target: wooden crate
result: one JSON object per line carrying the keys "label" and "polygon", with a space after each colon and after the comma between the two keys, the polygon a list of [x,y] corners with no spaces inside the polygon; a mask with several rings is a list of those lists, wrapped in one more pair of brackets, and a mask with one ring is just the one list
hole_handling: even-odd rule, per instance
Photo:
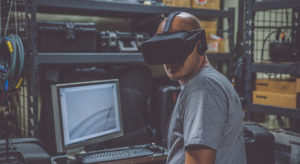
{"label": "wooden crate", "polygon": [[163,4],[167,5],[165,6],[181,7],[191,8],[191,0],[163,0]]}
{"label": "wooden crate", "polygon": [[296,92],[300,93],[300,78],[297,78],[296,81]]}
{"label": "wooden crate", "polygon": [[227,39],[223,39],[221,40],[207,40],[208,48],[207,53],[229,53],[230,49],[229,51],[229,40]]}
{"label": "wooden crate", "polygon": [[206,38],[209,39],[210,39],[210,34],[216,35],[217,33],[218,20],[214,19],[212,20],[206,20],[200,19],[200,22],[201,28],[205,30],[206,34]]}
{"label": "wooden crate", "polygon": [[220,0],[192,0],[192,8],[198,8],[211,9],[220,10]]}
{"label": "wooden crate", "polygon": [[261,91],[270,92],[286,94],[295,94],[296,92],[296,82],[294,81],[287,81],[271,79],[259,79],[257,80],[255,85],[256,89],[254,90]]}
{"label": "wooden crate", "polygon": [[272,106],[276,106],[285,108],[289,108],[296,109],[297,105],[297,98],[296,93],[294,94],[284,94],[271,92],[257,91],[253,91],[253,103],[256,104],[268,105]]}

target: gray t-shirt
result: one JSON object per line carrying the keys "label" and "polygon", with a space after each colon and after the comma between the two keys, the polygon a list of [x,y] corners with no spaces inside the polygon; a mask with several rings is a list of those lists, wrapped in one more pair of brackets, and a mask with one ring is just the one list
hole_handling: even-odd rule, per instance
{"label": "gray t-shirt", "polygon": [[217,150],[215,164],[246,164],[246,159],[242,127],[243,114],[239,97],[230,83],[227,78],[210,66],[209,65],[202,68],[192,79],[185,83],[176,103],[171,119],[168,131],[168,149],[169,153],[167,163],[172,164],[184,164],[185,160],[185,148],[192,145],[203,145]]}

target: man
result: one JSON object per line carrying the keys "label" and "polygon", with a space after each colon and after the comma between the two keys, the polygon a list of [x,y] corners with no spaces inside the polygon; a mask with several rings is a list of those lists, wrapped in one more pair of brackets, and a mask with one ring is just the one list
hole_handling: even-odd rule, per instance
{"label": "man", "polygon": [[[182,91],[178,97],[171,119],[168,131],[167,140],[169,153],[167,163],[172,164],[227,164],[245,164],[246,160],[242,128],[242,110],[239,98],[231,84],[227,78],[213,68],[209,63],[205,55],[198,53],[197,48],[201,41],[200,39],[195,45],[193,50],[181,64],[164,64],[165,71],[170,79],[178,81],[182,87]],[[182,12],[175,16],[170,27],[169,32],[186,31],[201,29],[199,21],[196,17],[188,13]],[[157,34],[162,34],[166,22],[165,18],[158,27]]]}

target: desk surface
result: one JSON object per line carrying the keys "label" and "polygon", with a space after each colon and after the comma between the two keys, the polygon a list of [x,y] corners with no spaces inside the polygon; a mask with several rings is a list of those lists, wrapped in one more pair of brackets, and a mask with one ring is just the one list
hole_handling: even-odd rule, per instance
{"label": "desk surface", "polygon": [[[99,164],[135,164],[161,164],[163,163],[163,159],[166,160],[167,156],[168,155],[164,155],[162,158],[162,154],[153,154],[155,155],[139,157],[135,158],[131,158],[120,160],[111,161],[107,162],[99,162]],[[80,162],[76,160],[69,159],[66,157],[64,158],[52,157],[51,162],[52,160],[52,164],[80,164]]]}

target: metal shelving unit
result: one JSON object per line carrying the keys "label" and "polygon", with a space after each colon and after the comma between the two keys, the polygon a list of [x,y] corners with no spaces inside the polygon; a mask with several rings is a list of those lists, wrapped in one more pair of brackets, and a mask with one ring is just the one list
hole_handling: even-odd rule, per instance
{"label": "metal shelving unit", "polygon": [[[168,14],[173,11],[182,10],[193,14],[198,17],[213,18],[228,18],[229,24],[228,32],[230,33],[229,37],[230,43],[231,50],[233,46],[234,32],[234,21],[235,17],[234,15],[235,9],[231,7],[228,11],[224,10],[216,10],[183,8],[173,7],[159,6],[149,5],[133,4],[110,2],[103,2],[91,0],[90,1],[76,0],[72,1],[60,0],[37,0],[33,10],[39,13],[73,14],[84,15],[102,16],[117,17],[123,17],[146,18],[155,15]],[[37,59],[43,63],[47,63],[48,60],[51,63],[63,63],[63,59],[67,59],[66,63],[89,63],[89,61],[94,62],[143,62],[142,58],[141,53],[86,53],[82,54],[76,53],[69,54],[65,53],[37,53],[36,59]],[[212,60],[225,60],[231,63],[232,57],[231,53],[212,53],[207,56]],[[108,59],[107,58],[110,54],[114,55]],[[61,56],[58,60],[57,55]],[[32,28],[36,27],[35,23]],[[37,61],[35,64],[39,64]],[[88,57],[92,57],[88,59]],[[128,57],[129,59],[125,59]]]}
{"label": "metal shelving unit", "polygon": [[284,116],[291,118],[299,119],[299,111],[294,109],[287,108],[283,108],[274,106],[270,106],[257,104],[251,104],[248,110],[250,109],[251,112],[255,112],[259,113],[270,114]]}
{"label": "metal shelving unit", "polygon": [[63,0],[37,0],[37,12],[44,13],[53,13],[68,14],[91,15],[97,16],[101,15],[117,17],[143,17],[155,14],[169,14],[170,12],[179,10],[186,11],[199,17],[209,17],[214,18],[218,17],[221,18],[232,17],[234,14],[234,8],[227,11],[223,10],[217,10],[201,9],[201,13],[199,9],[184,8],[172,7],[149,5],[133,4],[125,3],[97,1],[98,0],[86,0],[88,1],[78,0],[69,1]]}
{"label": "metal shelving unit", "polygon": [[[23,82],[18,88],[11,90],[6,91],[1,101],[0,118],[0,139],[3,139],[7,137],[18,138],[22,137],[26,137],[29,132],[27,129],[28,124],[30,120],[27,120],[26,116],[31,114],[27,109],[26,103],[27,99],[27,93],[25,89],[28,86]],[[0,13],[1,17],[0,24],[0,36],[2,40],[4,36],[15,35],[19,36],[22,40],[28,40],[28,33],[23,29],[26,29],[26,15],[24,11],[27,9],[25,0],[14,0],[10,1],[4,0],[0,0],[0,7],[1,5]],[[3,63],[6,62],[4,58],[7,54],[1,49],[0,56],[1,54],[1,63],[2,67],[7,67],[8,65]],[[1,83],[0,85],[3,86],[3,81],[5,77],[1,71]],[[21,77],[23,78],[28,76],[25,72]],[[15,100],[12,100],[12,96],[19,98]],[[19,11],[20,8],[23,11]],[[5,112],[10,114],[4,114]],[[27,50],[25,46],[25,51]],[[3,91],[2,86],[1,89]]]}
{"label": "metal shelving unit", "polygon": [[[28,100],[29,108],[32,109],[33,113],[38,113],[38,105],[34,102],[38,102],[38,76],[39,66],[42,64],[76,64],[99,63],[127,63],[142,62],[144,61],[141,53],[137,52],[138,53],[43,53],[38,51],[37,44],[37,13],[63,14],[74,15],[83,15],[109,17],[125,18],[146,19],[169,14],[170,12],[180,10],[191,13],[200,18],[217,18],[228,19],[228,29],[221,32],[228,32],[228,38],[230,41],[230,53],[214,53],[208,54],[208,58],[212,60],[223,61],[229,64],[229,69],[232,64],[233,55],[232,54],[234,45],[234,29],[235,9],[231,8],[227,10],[218,10],[198,9],[182,8],[150,5],[132,4],[111,2],[107,2],[92,0],[28,0],[29,2],[30,10],[28,10],[29,17],[28,29],[30,37],[30,41],[28,55],[29,53],[30,77],[28,81],[30,87],[29,92],[33,99]],[[30,128],[34,133],[30,136],[34,137],[38,137],[38,120],[37,115],[29,115],[32,119]]]}
{"label": "metal shelving unit", "polygon": [[[246,69],[245,82],[246,82],[245,89],[245,95],[247,102],[247,113],[255,112],[259,113],[279,115],[297,119],[300,119],[300,109],[291,109],[272,106],[253,104],[252,102],[253,80],[254,74],[259,72],[263,73],[286,74],[290,74],[296,76],[300,76],[300,65],[298,62],[292,63],[263,63],[254,63],[254,44],[258,44],[254,42],[255,34],[255,29],[276,29],[280,28],[293,30],[295,26],[294,21],[295,18],[293,16],[292,27],[286,26],[288,20],[283,20],[280,22],[267,22],[269,26],[263,25],[256,25],[262,22],[255,22],[255,16],[257,12],[262,12],[272,10],[284,9],[291,8],[300,8],[300,1],[296,0],[292,0],[280,1],[282,0],[259,2],[255,2],[255,0],[246,0],[245,26],[245,46],[244,51],[246,62],[245,71]],[[281,24],[285,23],[285,25],[277,25],[281,23]]]}
{"label": "metal shelving unit", "polygon": [[256,72],[271,73],[282,74],[282,73],[295,75],[299,76],[300,74],[300,64],[296,63],[261,63],[252,63],[251,66],[251,72]]}
{"label": "metal shelving unit", "polygon": [[[60,64],[67,63],[65,64],[78,63],[117,63],[138,62],[144,62],[144,60],[142,54],[138,52],[134,53],[39,53],[34,57],[34,61],[38,64]],[[209,53],[207,55],[210,60],[230,61],[232,56],[228,53]]]}
{"label": "metal shelving unit", "polygon": [[275,1],[258,2],[252,3],[252,10],[255,11],[263,11],[267,10],[282,9],[298,7],[300,6],[300,1],[294,0],[283,0],[285,1],[277,0],[273,0]]}
{"label": "metal shelving unit", "polygon": [[65,64],[78,63],[111,63],[138,62],[144,62],[142,54],[137,52],[138,53],[39,53],[35,56],[35,60],[36,64],[60,64],[67,63]]}

